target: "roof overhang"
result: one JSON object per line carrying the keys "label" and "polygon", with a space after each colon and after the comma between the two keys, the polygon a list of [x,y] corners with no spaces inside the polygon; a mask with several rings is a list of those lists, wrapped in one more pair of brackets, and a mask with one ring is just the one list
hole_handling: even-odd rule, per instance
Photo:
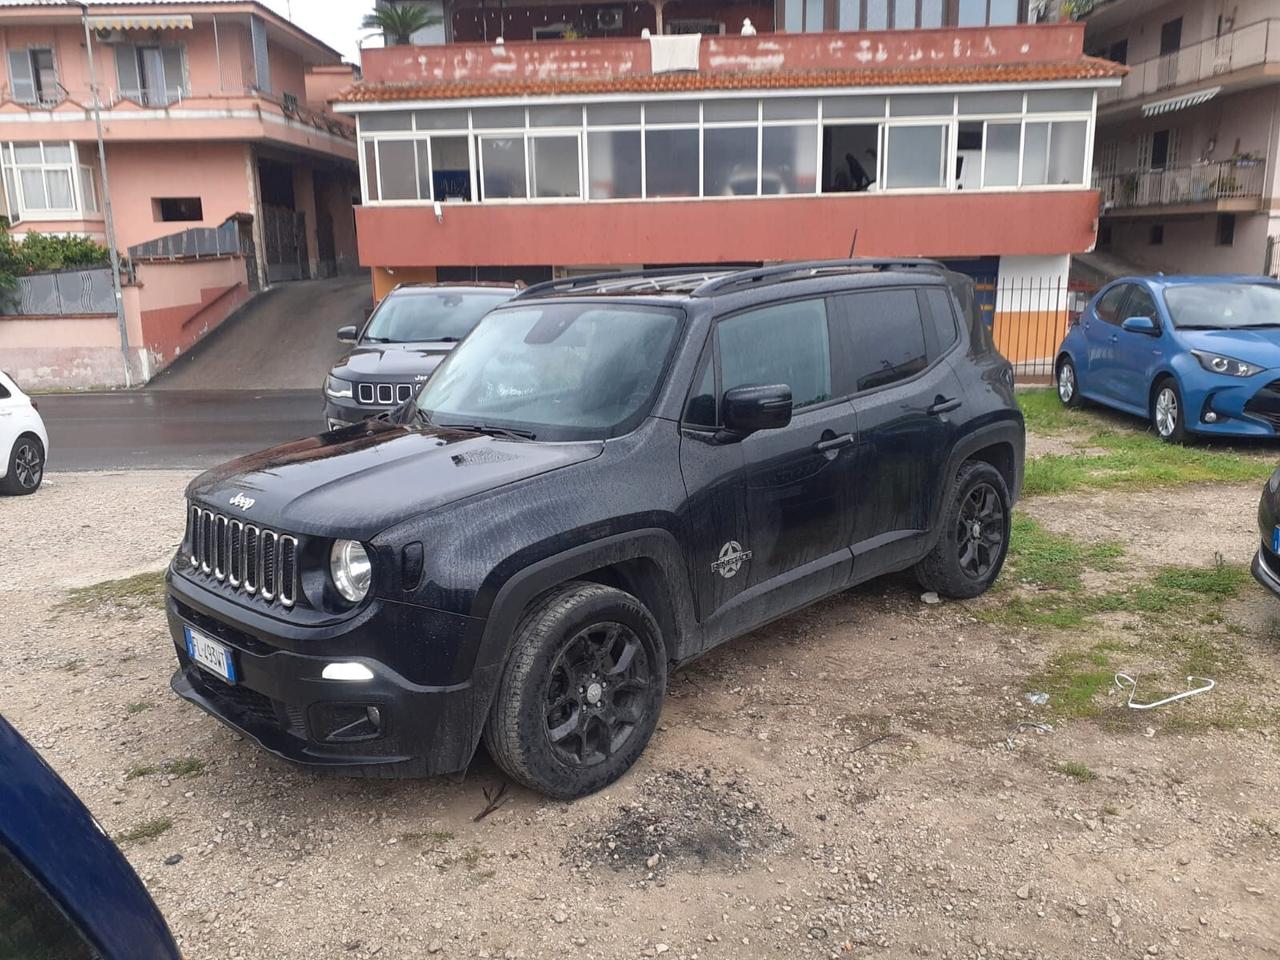
{"label": "roof overhang", "polygon": [[1203,104],[1218,95],[1222,89],[1221,85],[1162,100],[1143,104],[1141,108],[1143,118],[1152,117]]}

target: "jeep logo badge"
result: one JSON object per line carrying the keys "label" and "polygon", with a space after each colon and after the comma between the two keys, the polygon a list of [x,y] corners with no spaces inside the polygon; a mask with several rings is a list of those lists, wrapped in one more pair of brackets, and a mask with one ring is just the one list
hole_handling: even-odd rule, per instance
{"label": "jeep logo badge", "polygon": [[256,502],[255,498],[248,497],[243,493],[239,493],[229,500],[229,504],[245,511],[249,510]]}
{"label": "jeep logo badge", "polygon": [[740,543],[733,539],[721,547],[718,559],[711,564],[711,569],[726,579],[732,578],[752,556],[752,551],[743,549]]}

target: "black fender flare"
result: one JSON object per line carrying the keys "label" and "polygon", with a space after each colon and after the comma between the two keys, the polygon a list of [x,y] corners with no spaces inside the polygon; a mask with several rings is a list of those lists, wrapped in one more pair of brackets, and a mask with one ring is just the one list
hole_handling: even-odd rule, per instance
{"label": "black fender flare", "polygon": [[939,522],[948,489],[963,463],[973,458],[973,454],[982,449],[998,444],[1008,444],[1013,451],[1012,464],[1012,482],[1008,485],[1012,503],[1016,503],[1020,496],[1024,473],[1025,441],[1025,427],[1019,413],[1017,419],[1009,418],[982,426],[961,438],[951,450],[942,479],[942,495],[937,498],[937,514],[932,519],[931,526],[930,549],[940,533]]}

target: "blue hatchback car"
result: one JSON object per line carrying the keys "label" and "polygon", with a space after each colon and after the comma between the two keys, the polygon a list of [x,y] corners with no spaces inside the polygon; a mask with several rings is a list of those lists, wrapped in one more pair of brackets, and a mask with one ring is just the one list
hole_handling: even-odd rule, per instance
{"label": "blue hatchback car", "polygon": [[1054,364],[1059,399],[1069,407],[1092,401],[1149,419],[1161,439],[1178,443],[1191,434],[1261,437],[1280,436],[1280,283],[1265,277],[1239,275],[1130,277],[1115,281],[1100,290],[1065,336]]}

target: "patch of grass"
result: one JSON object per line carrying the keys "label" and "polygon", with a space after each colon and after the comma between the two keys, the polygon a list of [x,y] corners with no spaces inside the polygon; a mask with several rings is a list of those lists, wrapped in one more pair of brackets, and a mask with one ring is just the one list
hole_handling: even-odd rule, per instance
{"label": "patch of grass", "polygon": [[167,773],[176,777],[189,777],[196,776],[204,772],[206,765],[204,761],[194,757],[187,757],[165,762],[163,769]]}
{"label": "patch of grass", "polygon": [[1053,589],[1079,589],[1084,569],[1115,570],[1124,553],[1122,545],[1110,542],[1093,545],[1083,545],[1068,537],[1046,531],[1035,519],[1020,511],[1015,511],[1012,518],[1009,557],[1008,561],[1014,574],[1018,579]]}
{"label": "patch of grass", "polygon": [[56,614],[68,613],[83,615],[93,614],[105,607],[111,607],[135,618],[147,609],[162,609],[164,602],[164,571],[155,571],[120,579],[102,581],[85,587],[74,588],[53,608]]}
{"label": "patch of grass", "polygon": [[128,716],[133,716],[154,707],[153,703],[146,701],[131,702],[126,707],[126,712]]}
{"label": "patch of grass", "polygon": [[1064,717],[1088,717],[1096,715],[1098,708],[1094,701],[1095,696],[1113,683],[1114,673],[1105,654],[1098,651],[1064,650],[1054,656],[1043,671],[1029,680],[1029,689],[1047,692],[1050,696],[1048,707],[1054,714]]}
{"label": "patch of grass", "polygon": [[1054,769],[1058,772],[1080,782],[1087,782],[1097,779],[1097,774],[1083,763],[1076,761],[1064,761],[1055,765]]}
{"label": "patch of grass", "polygon": [[173,822],[170,818],[162,817],[145,820],[132,828],[116,835],[117,842],[122,843],[147,842],[155,839],[171,829]]}
{"label": "patch of grass", "polygon": [[126,781],[152,775],[159,772],[159,768],[154,765],[148,764],[139,764],[132,767],[126,772],[125,777]]}
{"label": "patch of grass", "polygon": [[1024,416],[1028,430],[1041,435],[1059,433],[1072,429],[1083,430],[1096,429],[1099,422],[1084,411],[1063,407],[1054,388],[1017,390],[1016,400]]}
{"label": "patch of grass", "polygon": [[422,842],[433,847],[441,846],[454,839],[455,835],[451,832],[446,830],[433,830],[429,831],[411,831],[400,835],[399,840],[406,843]]}

